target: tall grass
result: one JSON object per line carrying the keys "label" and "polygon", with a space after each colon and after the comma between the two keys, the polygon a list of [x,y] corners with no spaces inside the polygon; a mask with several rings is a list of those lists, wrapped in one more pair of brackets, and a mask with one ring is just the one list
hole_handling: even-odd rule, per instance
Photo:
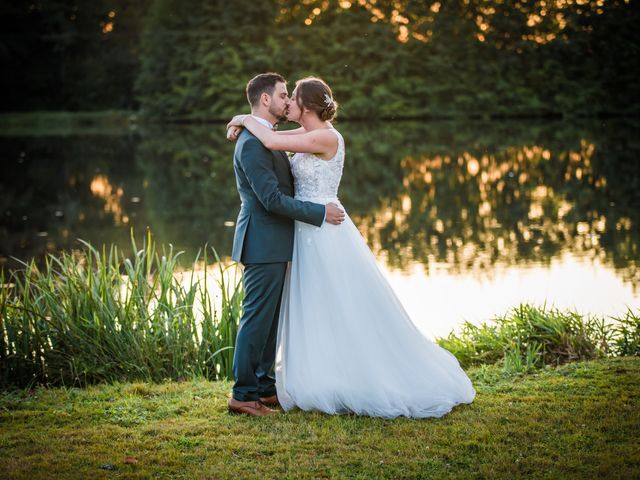
{"label": "tall grass", "polygon": [[[196,376],[214,380],[232,377],[233,350],[242,308],[243,293],[241,279],[235,264],[224,265],[213,248],[216,285],[210,285],[208,247],[202,251],[203,272],[198,272],[199,253],[191,271],[181,271],[176,266],[181,253],[162,247],[159,252],[149,233],[139,250],[132,237],[133,255],[127,258],[114,246],[99,250],[84,241],[79,252],[49,255],[41,268],[32,261],[7,276],[0,270],[0,386],[29,386],[36,383],[56,385],[80,385],[108,381],[183,379]],[[440,345],[453,353],[464,367],[502,363],[506,371],[525,372],[545,366],[612,355],[640,355],[640,316],[631,311],[611,321],[543,307],[522,305],[490,323],[476,325],[466,322],[459,331],[437,340]]]}
{"label": "tall grass", "polygon": [[635,315],[631,310],[627,310],[624,316],[620,317],[613,317],[616,322],[614,329],[614,346],[617,354],[622,355],[633,355],[640,356],[640,315]]}
{"label": "tall grass", "polygon": [[584,316],[574,312],[523,304],[511,310],[508,314],[494,318],[494,322],[477,325],[465,322],[459,332],[451,332],[448,337],[437,339],[439,345],[453,353],[464,367],[502,362],[506,370],[516,372],[531,371],[547,365],[556,365],[573,361],[592,359],[605,356],[626,355],[640,355],[640,316],[629,310],[624,317],[612,318],[613,322],[606,322],[604,318]]}
{"label": "tall grass", "polygon": [[213,248],[217,268],[216,283],[221,299],[213,298],[208,283],[207,247],[203,257],[204,270],[202,279],[195,279],[196,265],[183,279],[178,272],[177,261],[181,253],[164,247],[158,252],[149,232],[142,248],[138,249],[132,237],[133,257],[127,258],[114,246],[100,251],[84,241],[80,252],[48,256],[43,267],[39,268],[33,261],[24,264],[24,269],[12,272],[6,280],[2,271],[0,294],[0,385],[28,386],[35,383],[74,385],[116,380],[139,380],[158,381],[198,376],[213,379],[231,378],[232,357],[243,296],[240,279],[235,264],[224,266]]}

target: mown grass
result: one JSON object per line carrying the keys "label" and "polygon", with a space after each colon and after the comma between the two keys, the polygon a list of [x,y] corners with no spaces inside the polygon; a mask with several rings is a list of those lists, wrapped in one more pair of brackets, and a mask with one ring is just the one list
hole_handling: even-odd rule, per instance
{"label": "mown grass", "polygon": [[482,478],[640,478],[640,357],[623,357],[571,363],[525,375],[509,375],[498,365],[468,370],[479,395],[471,405],[460,406],[441,419],[413,420],[402,418],[390,420],[351,416],[333,416],[297,411],[262,419],[228,416],[225,406],[231,383],[200,380],[157,384],[133,383],[92,386],[85,388],[41,388],[0,393],[0,478],[14,479],[159,478],[187,479],[304,478],[404,479],[447,478],[463,479]]}

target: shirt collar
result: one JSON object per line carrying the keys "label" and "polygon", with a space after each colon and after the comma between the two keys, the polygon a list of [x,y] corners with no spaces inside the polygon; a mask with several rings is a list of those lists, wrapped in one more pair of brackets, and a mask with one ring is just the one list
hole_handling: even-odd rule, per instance
{"label": "shirt collar", "polygon": [[265,119],[252,114],[251,116],[257,120],[258,122],[272,130],[274,126],[271,123]]}

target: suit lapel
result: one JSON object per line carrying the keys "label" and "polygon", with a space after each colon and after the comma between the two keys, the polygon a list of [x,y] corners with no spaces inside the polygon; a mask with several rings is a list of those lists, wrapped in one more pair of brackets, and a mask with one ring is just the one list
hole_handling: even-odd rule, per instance
{"label": "suit lapel", "polygon": [[274,165],[277,165],[276,169],[280,172],[280,178],[284,180],[283,176],[287,175],[286,176],[288,184],[293,184],[293,178],[292,174],[289,160],[287,156],[284,152],[280,151],[272,151],[275,161]]}
{"label": "suit lapel", "polygon": [[278,151],[279,155],[280,153],[281,158],[287,162],[288,165],[289,161],[289,160],[285,152],[281,151]]}
{"label": "suit lapel", "polygon": [[287,168],[289,168],[289,160],[286,154],[282,151],[272,151],[272,153],[276,159],[278,159],[280,161],[286,162]]}

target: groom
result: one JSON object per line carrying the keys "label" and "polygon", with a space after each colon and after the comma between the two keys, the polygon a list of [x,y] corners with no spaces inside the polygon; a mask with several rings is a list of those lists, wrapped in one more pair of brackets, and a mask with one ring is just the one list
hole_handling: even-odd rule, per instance
{"label": "groom", "polygon": [[[277,330],[281,298],[287,265],[293,255],[294,219],[320,227],[324,222],[339,224],[344,220],[344,212],[333,203],[322,205],[293,199],[293,180],[288,159],[284,152],[267,150],[246,128],[239,136],[234,151],[234,165],[237,187],[242,202],[236,225],[233,246],[232,259],[244,265],[243,283],[245,296],[235,347],[233,371],[235,379],[232,396],[228,403],[229,412],[263,417],[277,412],[267,406],[278,406],[274,370]],[[246,92],[253,116],[271,129],[279,121],[286,121],[289,103],[285,78],[275,73],[263,73],[248,81]]]}

